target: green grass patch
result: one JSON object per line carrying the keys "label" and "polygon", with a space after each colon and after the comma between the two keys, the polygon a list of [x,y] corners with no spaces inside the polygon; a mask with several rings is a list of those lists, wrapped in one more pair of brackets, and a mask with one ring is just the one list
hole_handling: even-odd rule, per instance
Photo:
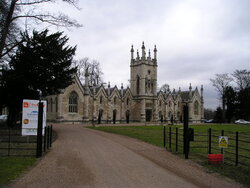
{"label": "green grass patch", "polygon": [[0,187],[5,185],[11,181],[9,180],[13,180],[17,178],[21,173],[27,169],[35,163],[37,159],[33,157],[0,157]]}
{"label": "green grass patch", "polygon": [[106,126],[102,126],[98,127],[90,127],[90,128],[107,132],[119,134],[124,135],[141,140],[152,144],[158,146],[163,147],[163,127],[161,126],[119,126],[110,126],[104,127]]}
{"label": "green grass patch", "polygon": [[[250,158],[250,125],[222,124],[203,124],[201,125],[190,125],[191,128],[194,128],[194,141],[190,143],[190,153],[189,158],[194,161],[206,167],[213,172],[217,172],[228,177],[233,179],[249,187],[250,187]],[[102,131],[124,135],[141,140],[160,147],[163,147],[163,126],[110,126],[106,127],[100,126],[102,127],[91,127],[91,128]],[[179,156],[183,157],[183,125],[166,125],[166,146],[168,150],[173,152]],[[229,142],[229,147],[224,150],[225,156],[225,164],[219,165],[212,165],[208,164],[207,160],[208,148],[208,130],[210,127],[212,130],[212,153],[222,153],[218,145],[218,138],[221,134],[221,130],[224,130],[224,135],[228,136]],[[239,132],[239,154],[243,156],[239,156],[239,165],[235,167],[235,154],[236,136],[235,132],[237,131]],[[178,128],[178,145],[176,149],[176,128]],[[170,140],[170,127],[172,132],[171,135],[171,143]],[[246,156],[247,158],[241,157]]]}

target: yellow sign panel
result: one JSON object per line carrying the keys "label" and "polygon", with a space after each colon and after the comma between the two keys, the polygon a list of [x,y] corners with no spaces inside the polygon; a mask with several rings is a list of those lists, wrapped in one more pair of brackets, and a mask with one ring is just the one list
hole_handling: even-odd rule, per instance
{"label": "yellow sign panel", "polygon": [[227,148],[228,146],[228,137],[226,136],[219,136],[219,147],[222,148]]}

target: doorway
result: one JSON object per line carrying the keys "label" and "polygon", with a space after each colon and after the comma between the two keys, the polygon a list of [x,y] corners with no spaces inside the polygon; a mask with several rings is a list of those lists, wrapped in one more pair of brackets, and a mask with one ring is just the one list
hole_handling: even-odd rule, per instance
{"label": "doorway", "polygon": [[150,122],[152,118],[152,110],[146,110],[146,122]]}
{"label": "doorway", "polygon": [[126,112],[126,121],[127,125],[129,123],[129,119],[130,113],[128,109]]}
{"label": "doorway", "polygon": [[113,110],[113,124],[117,123],[116,122],[116,117],[117,111],[115,110]]}
{"label": "doorway", "polygon": [[98,119],[98,124],[101,124],[102,117],[103,113],[103,110],[101,109],[99,110]]}

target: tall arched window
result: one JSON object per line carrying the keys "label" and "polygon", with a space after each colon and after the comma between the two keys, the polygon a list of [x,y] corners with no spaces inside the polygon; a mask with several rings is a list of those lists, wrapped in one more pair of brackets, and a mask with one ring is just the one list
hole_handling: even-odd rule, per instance
{"label": "tall arched window", "polygon": [[100,96],[100,104],[102,104],[103,100],[103,96]]}
{"label": "tall arched window", "polygon": [[194,106],[194,114],[197,115],[199,114],[199,106],[198,101],[195,101]]}
{"label": "tall arched window", "polygon": [[140,92],[140,78],[141,77],[137,76],[136,81],[136,93],[139,94]]}
{"label": "tall arched window", "polygon": [[69,112],[72,113],[77,113],[78,111],[78,97],[77,93],[73,91],[73,93],[72,91],[69,97]]}

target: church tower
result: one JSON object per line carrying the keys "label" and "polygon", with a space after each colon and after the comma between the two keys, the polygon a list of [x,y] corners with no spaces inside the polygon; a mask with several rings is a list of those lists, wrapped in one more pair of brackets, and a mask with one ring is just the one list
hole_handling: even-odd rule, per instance
{"label": "church tower", "polygon": [[148,56],[146,56],[146,52],[144,42],[142,43],[141,52],[141,57],[140,57],[138,49],[136,53],[136,57],[134,57],[134,51],[133,46],[132,44],[131,51],[130,76],[130,83],[131,91],[133,95],[138,102],[138,106],[141,108],[136,110],[140,110],[141,121],[155,121],[155,116],[156,109],[155,105],[157,97],[157,51],[156,46],[154,47],[153,56],[152,58],[150,50],[148,52]]}

